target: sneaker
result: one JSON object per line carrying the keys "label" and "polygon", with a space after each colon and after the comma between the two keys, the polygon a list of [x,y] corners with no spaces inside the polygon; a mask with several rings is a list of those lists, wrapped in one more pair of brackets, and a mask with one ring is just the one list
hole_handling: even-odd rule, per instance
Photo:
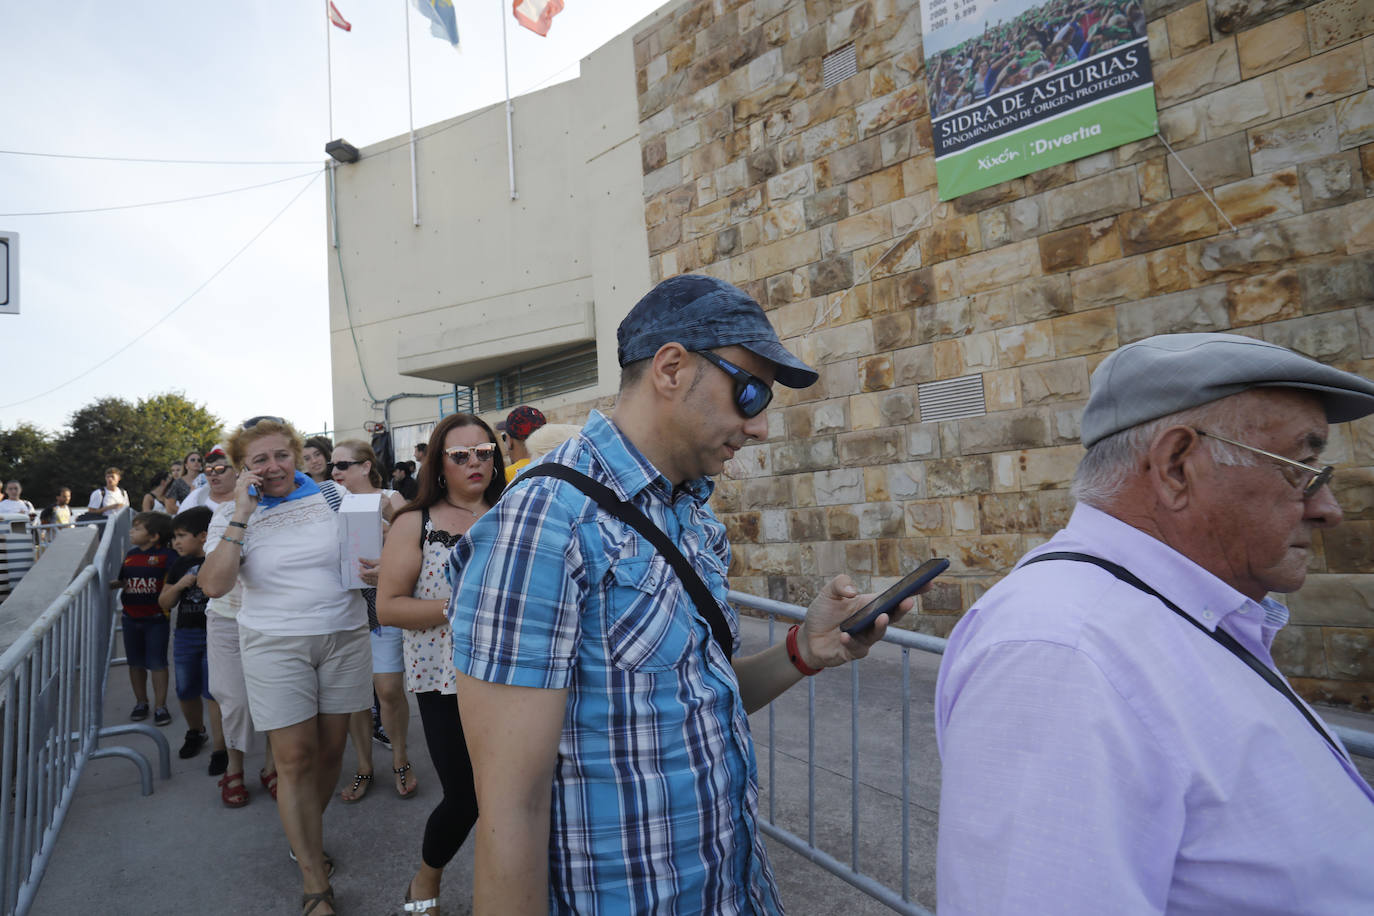
{"label": "sneaker", "polygon": [[179,758],[188,759],[197,755],[208,739],[207,734],[202,730],[191,729],[186,732],[185,741],[179,752]]}
{"label": "sneaker", "polygon": [[224,774],[227,770],[228,758],[226,750],[212,750],[210,757],[208,771],[208,775],[213,776]]}
{"label": "sneaker", "polygon": [[172,717],[166,706],[158,706],[154,712],[154,721],[157,726],[165,726],[171,723]]}
{"label": "sneaker", "polygon": [[141,721],[147,718],[149,714],[149,705],[145,702],[140,702],[135,705],[132,710],[129,717],[131,721]]}
{"label": "sneaker", "polygon": [[374,725],[373,735],[373,739],[379,743],[389,748],[391,747],[391,740],[380,724]]}

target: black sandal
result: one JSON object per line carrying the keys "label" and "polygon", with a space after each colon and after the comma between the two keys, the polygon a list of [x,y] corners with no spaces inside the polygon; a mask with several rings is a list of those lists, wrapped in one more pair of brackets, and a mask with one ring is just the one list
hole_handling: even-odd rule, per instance
{"label": "black sandal", "polygon": [[310,916],[321,903],[327,903],[331,909],[335,909],[332,887],[328,887],[324,892],[302,894],[302,907],[301,916]]}
{"label": "black sandal", "polygon": [[[344,803],[355,803],[360,801],[367,796],[370,785],[373,778],[373,774],[362,774],[355,772],[353,777],[351,789],[349,791],[354,794],[352,798],[345,798],[341,792],[340,798]],[[361,794],[358,793],[360,786],[366,786]]]}
{"label": "black sandal", "polygon": [[[414,798],[418,790],[418,781],[411,783],[407,775],[412,768],[411,763],[407,763],[400,768],[392,768],[393,773],[400,777],[400,781],[401,785],[397,787],[397,793],[400,798],[405,799]],[[403,787],[408,784],[410,787],[407,792]]]}

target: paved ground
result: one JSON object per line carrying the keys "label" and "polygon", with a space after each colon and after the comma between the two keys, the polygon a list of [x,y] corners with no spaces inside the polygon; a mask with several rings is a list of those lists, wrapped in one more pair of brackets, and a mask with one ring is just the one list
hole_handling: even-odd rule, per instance
{"label": "paved ground", "polygon": [[[147,916],[297,913],[300,885],[270,797],[252,780],[252,801],[245,809],[229,810],[220,805],[215,778],[207,776],[208,751],[187,762],[175,756],[186,728],[179,717],[163,731],[172,747],[172,779],[157,781],[154,796],[140,797],[134,766],[119,759],[95,760],[87,767],[32,913],[37,916],[93,912]],[[856,781],[859,868],[900,893],[902,889],[901,826],[902,652],[882,645],[860,668],[859,713],[851,717],[851,675],[846,671],[829,672],[808,682],[816,689],[815,770],[808,772],[808,690],[801,685],[775,703],[771,740],[767,711],[751,718],[760,764],[764,814],[805,840],[813,829],[819,847],[844,862],[851,861]],[[438,797],[438,783],[424,748],[418,715],[412,716],[413,758],[420,781],[419,798],[403,802],[382,779],[357,805],[332,804],[325,815],[326,846],[339,865],[334,881],[341,912],[351,916],[395,914],[410,873],[417,863],[424,820]],[[934,853],[939,767],[934,744],[932,702],[938,658],[912,651],[910,681],[910,842],[908,876],[913,901],[929,909],[934,907]],[[884,915],[893,911],[770,839],[770,852],[785,903],[794,914]],[[445,916],[469,914],[472,861],[470,842],[447,871]],[[120,722],[132,703],[125,669],[112,670],[106,722]],[[746,621],[746,652],[767,643],[766,623]],[[850,772],[851,724],[858,722],[861,769],[855,782]],[[1343,723],[1374,730],[1374,717],[1332,716]],[[151,741],[133,735],[120,742],[152,754]],[[1366,777],[1374,779],[1374,760],[1357,758]],[[389,755],[376,745],[378,770],[388,766]],[[345,756],[345,773],[352,772],[352,748]],[[261,761],[250,759],[250,774]]]}
{"label": "paved ground", "polygon": [[[89,763],[32,913],[41,916],[86,912],[96,899],[101,913],[165,916],[197,914],[295,914],[300,875],[290,860],[273,803],[250,775],[251,804],[233,811],[221,806],[215,777],[207,776],[208,751],[187,762],[175,756],[186,728],[178,716],[163,732],[172,747],[172,779],[156,781],[154,796],[141,797],[135,767],[117,758]],[[396,912],[411,871],[417,864],[424,821],[439,794],[416,713],[411,720],[412,756],[421,784],[418,798],[404,802],[381,780],[359,804],[331,803],[325,822],[326,847],[338,862],[334,884],[342,913],[381,916]],[[860,831],[863,866],[900,892],[900,652],[892,649],[864,667],[863,771],[860,775]],[[825,850],[848,862],[850,849],[850,678],[834,671],[817,679],[816,837]],[[917,902],[933,907],[933,850],[937,772],[930,707],[937,659],[913,652],[912,697],[912,880]],[[807,692],[799,687],[776,705],[777,751],[771,771],[776,793],[775,820],[792,832],[807,837]],[[794,913],[886,914],[893,911],[771,840],[770,851],[785,901]],[[473,860],[469,841],[446,873],[445,916],[468,914]],[[119,723],[132,705],[126,670],[111,670],[106,722]],[[767,713],[752,719],[766,801],[770,779]],[[747,644],[761,648],[768,638],[765,624],[746,620]],[[106,741],[136,748],[153,757],[153,743],[140,735]],[[376,745],[379,771],[390,757]],[[345,756],[346,774],[354,763],[351,745]],[[251,775],[261,763],[260,756],[248,762]]]}

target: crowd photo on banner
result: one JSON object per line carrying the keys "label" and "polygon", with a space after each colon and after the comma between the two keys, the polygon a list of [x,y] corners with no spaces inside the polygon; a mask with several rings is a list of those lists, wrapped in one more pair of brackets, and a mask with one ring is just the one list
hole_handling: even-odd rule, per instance
{"label": "crowd photo on banner", "polygon": [[1055,0],[1023,11],[1010,22],[991,24],[979,35],[931,55],[926,61],[932,116],[937,117],[983,101],[1015,87],[1146,36],[1146,18],[1139,0],[1100,0],[1094,3],[1077,0]]}

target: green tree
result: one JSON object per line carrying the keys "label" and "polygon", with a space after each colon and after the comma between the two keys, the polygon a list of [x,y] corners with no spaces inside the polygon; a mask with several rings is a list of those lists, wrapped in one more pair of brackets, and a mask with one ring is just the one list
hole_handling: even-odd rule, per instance
{"label": "green tree", "polygon": [[22,423],[10,430],[0,429],[0,481],[19,480],[24,489],[24,496],[37,505],[43,505],[50,501],[50,483],[48,475],[55,446],[53,439],[47,432],[29,423]]}
{"label": "green tree", "polygon": [[122,484],[136,504],[154,475],[191,450],[206,450],[220,439],[222,423],[203,406],[174,391],[149,397],[132,404],[121,398],[103,398],[74,412],[67,428],[55,445],[52,461],[55,484],[72,487],[74,503],[83,504],[90,491],[103,485],[103,469],[113,465],[123,470]]}

